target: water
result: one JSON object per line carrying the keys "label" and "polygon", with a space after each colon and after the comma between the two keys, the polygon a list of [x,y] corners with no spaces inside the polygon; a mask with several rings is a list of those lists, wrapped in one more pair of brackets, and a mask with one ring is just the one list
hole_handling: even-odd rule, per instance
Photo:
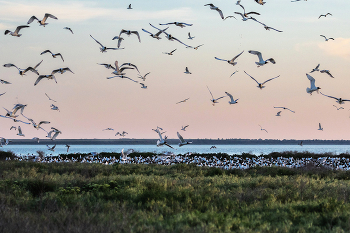
{"label": "water", "polygon": [[[332,153],[335,155],[342,153],[350,153],[350,145],[306,145],[302,146],[296,145],[217,145],[217,149],[210,149],[211,145],[189,145],[181,147],[175,146],[176,150],[166,147],[167,146],[159,147],[152,145],[72,145],[69,150],[69,153],[113,152],[119,153],[122,149],[126,150],[131,148],[139,152],[150,152],[159,153],[172,152],[175,154],[184,154],[189,152],[204,153],[226,153],[230,155],[235,154],[240,155],[243,153],[248,153],[257,155],[266,154],[273,152],[293,151],[304,152],[306,151],[319,154],[326,153]],[[67,154],[67,148],[63,145],[57,145],[54,152],[48,150],[46,145],[12,145],[10,144],[0,149],[2,150],[14,152],[17,156],[32,154],[37,155],[36,151],[40,150],[45,152],[46,155],[51,155],[53,156],[61,154]]]}

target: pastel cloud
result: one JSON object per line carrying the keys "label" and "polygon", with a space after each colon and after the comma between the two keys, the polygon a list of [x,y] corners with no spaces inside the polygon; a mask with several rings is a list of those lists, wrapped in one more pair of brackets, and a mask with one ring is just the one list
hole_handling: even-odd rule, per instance
{"label": "pastel cloud", "polygon": [[350,38],[335,38],[334,42],[333,40],[331,40],[326,42],[322,42],[318,43],[318,47],[322,50],[327,54],[332,56],[336,56],[341,57],[346,59],[350,59]]}

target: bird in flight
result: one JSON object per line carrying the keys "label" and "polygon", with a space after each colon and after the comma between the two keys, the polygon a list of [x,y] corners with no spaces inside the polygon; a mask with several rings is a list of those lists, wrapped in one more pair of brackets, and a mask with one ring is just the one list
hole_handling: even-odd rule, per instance
{"label": "bird in flight", "polygon": [[238,63],[234,61],[245,51],[243,51],[237,55],[230,60],[221,59],[216,57],[213,57],[218,60],[225,61],[229,64],[233,66],[234,66]]}
{"label": "bird in flight", "polygon": [[334,40],[334,38],[327,38],[327,37],[323,35],[319,35],[325,39],[325,41],[332,40]]}
{"label": "bird in flight", "polygon": [[255,2],[261,5],[265,5],[263,4],[267,3],[262,0],[255,0]]}
{"label": "bird in flight", "polygon": [[39,55],[42,55],[46,53],[50,53],[54,59],[55,58],[58,56],[60,56],[63,62],[64,62],[64,60],[61,54],[59,53],[54,54],[54,52],[53,54],[50,50],[46,50],[44,51]]}
{"label": "bird in flight", "polygon": [[170,52],[162,52],[165,54],[169,55],[173,55],[173,53],[178,49],[175,49]]}
{"label": "bird in flight", "polygon": [[20,25],[22,26],[18,26],[15,30],[14,32],[10,31],[11,30],[6,30],[4,34],[5,35],[10,34],[8,35],[19,37],[23,34],[19,34],[19,32],[22,28],[26,28],[30,26],[24,25]]}
{"label": "bird in flight", "polygon": [[186,131],[186,128],[190,125],[185,125],[187,126],[182,126],[181,130]]}
{"label": "bird in flight", "polygon": [[334,97],[326,95],[321,92],[320,91],[321,94],[327,97],[331,98],[336,99],[337,103],[340,104],[344,104],[345,101],[350,101],[350,100],[339,98]]}
{"label": "bird in flight", "polygon": [[329,70],[320,70],[320,73],[324,73],[328,74],[331,78],[334,78],[330,72]]}
{"label": "bird in flight", "polygon": [[238,101],[237,103],[238,99],[235,100],[231,94],[227,92],[224,93],[230,98],[230,101],[227,103],[231,104],[235,104],[238,103]]}
{"label": "bird in flight", "polygon": [[35,66],[34,65],[34,69],[33,67],[28,67],[25,69],[21,69],[15,65],[11,63],[5,64],[2,66],[7,67],[14,67],[18,69],[19,73],[21,76],[26,75],[24,74],[28,71],[31,71],[38,75],[39,75],[38,71],[36,69],[42,62],[43,60],[40,62]]}
{"label": "bird in flight", "polygon": [[274,30],[278,32],[284,32],[279,30],[278,30],[269,26],[268,26],[265,24],[259,21],[252,17],[248,18],[251,19],[259,23],[264,26],[264,27],[266,30],[270,30],[270,29]]}
{"label": "bird in flight", "polygon": [[141,43],[140,37],[138,32],[136,31],[126,30],[122,29],[119,35],[120,38],[121,34],[125,33],[126,35],[130,36],[132,34],[138,35],[137,36],[140,43]]}
{"label": "bird in flight", "polygon": [[0,78],[0,83],[3,84],[11,84],[11,83],[5,80],[1,79]]}
{"label": "bird in flight", "polygon": [[189,71],[187,66],[185,69],[185,72],[183,73],[188,74],[193,74],[190,72]]}
{"label": "bird in flight", "polygon": [[188,32],[188,39],[192,40],[193,39],[196,37],[192,37],[190,34],[190,32]]}
{"label": "bird in flight", "polygon": [[168,25],[173,24],[182,28],[187,26],[191,26],[194,24],[190,24],[179,22],[170,22],[172,23],[160,24],[158,25]]}
{"label": "bird in flight", "polygon": [[131,5],[130,3],[127,9],[133,9],[131,6]]}
{"label": "bird in flight", "polygon": [[181,136],[179,132],[177,132],[177,135],[180,141],[179,145],[178,143],[179,147],[190,144],[193,142],[188,142],[184,140],[182,136]]}
{"label": "bird in flight", "polygon": [[217,7],[211,3],[210,4],[206,4],[203,6],[210,6],[211,11],[212,10],[215,10],[219,13],[221,18],[224,19],[224,16],[221,10]]}
{"label": "bird in flight", "polygon": [[322,14],[317,18],[320,19],[322,17],[327,17],[327,15],[333,16],[332,15],[331,13],[325,13],[327,14]]}
{"label": "bird in flight", "polygon": [[34,85],[35,87],[43,78],[52,79],[57,83],[57,81],[54,75],[50,74],[51,75],[39,75],[39,76],[35,82]]}
{"label": "bird in flight", "polygon": [[40,26],[44,26],[44,27],[49,23],[46,23],[46,20],[49,18],[57,19],[58,18],[53,15],[48,13],[47,13],[43,16],[45,17],[41,20],[40,21],[37,17],[33,16],[28,20],[27,24],[29,24],[33,22],[35,20],[37,20]]}
{"label": "bird in flight", "polygon": [[319,68],[320,64],[318,64],[313,70],[312,68],[312,71],[309,72],[312,73],[316,71],[319,71]]}
{"label": "bird in flight", "polygon": [[264,84],[274,79],[279,77],[280,75],[277,76],[273,78],[267,80],[262,83],[260,83],[254,78],[250,75],[244,71],[247,75],[253,79],[258,85],[257,87],[261,89],[266,87],[264,85]]}
{"label": "bird in flight", "polygon": [[243,16],[246,17],[250,17],[247,15],[251,14],[260,15],[260,13],[256,12],[250,12],[246,13],[244,6],[240,4],[238,4],[243,10],[244,11]]}
{"label": "bird in flight", "polygon": [[339,109],[336,105],[332,105],[338,110],[345,109],[343,107],[339,107]]}
{"label": "bird in flight", "polygon": [[[142,29],[144,32],[149,33],[151,37],[159,40],[160,39],[161,39],[160,35],[166,30],[170,27],[168,27],[162,30],[158,30],[158,32],[154,34],[144,29]],[[149,24],[152,26],[154,25]]]}
{"label": "bird in flight", "polygon": [[101,46],[100,49],[101,54],[102,53],[107,52],[107,50],[114,50],[125,49],[123,48],[108,48],[104,46],[98,41],[93,37],[90,35],[91,38],[95,40],[95,42],[99,44]]}
{"label": "bird in flight", "polygon": [[187,98],[183,100],[176,103],[177,104],[185,102],[190,98]]}
{"label": "bird in flight", "polygon": [[209,100],[212,102],[213,106],[215,106],[215,103],[218,103],[218,100],[227,96],[223,96],[215,99],[212,94],[208,86],[207,87],[208,89],[212,98],[212,99]]}
{"label": "bird in flight", "polygon": [[272,58],[270,58],[266,60],[263,59],[262,56],[261,52],[257,51],[250,50],[248,51],[250,54],[257,55],[259,59],[259,61],[257,62],[255,62],[258,66],[259,67],[264,65],[268,63],[269,62],[273,63],[274,64],[276,63],[274,59]]}
{"label": "bird in flight", "polygon": [[65,27],[62,29],[65,29],[69,31],[73,34],[74,34],[71,28],[69,27]]}
{"label": "bird in flight", "polygon": [[262,131],[265,131],[267,133],[269,132],[265,129],[263,129],[261,125],[259,125]]}
{"label": "bird in flight", "polygon": [[274,116],[282,116],[280,115],[282,111],[281,111],[277,112],[278,113]]}
{"label": "bird in flight", "polygon": [[321,123],[319,123],[319,128],[317,129],[323,131],[323,127],[321,127]]}
{"label": "bird in flight", "polygon": [[74,74],[74,72],[70,70],[71,69],[67,67],[65,68],[61,68],[53,70],[51,74],[59,73],[62,74],[66,72],[67,71],[68,71]]}
{"label": "bird in flight", "polygon": [[276,108],[282,108],[282,109],[291,111],[291,112],[295,113],[296,112],[288,108],[284,107],[273,107]]}
{"label": "bird in flight", "polygon": [[315,84],[315,80],[311,75],[307,74],[306,75],[307,77],[310,81],[310,87],[307,87],[306,91],[308,94],[309,92],[311,96],[312,92],[317,91],[318,94],[318,90],[322,88],[318,87],[316,87]]}
{"label": "bird in flight", "polygon": [[52,99],[45,93],[45,94],[48,98],[50,100],[54,102],[58,102]]}

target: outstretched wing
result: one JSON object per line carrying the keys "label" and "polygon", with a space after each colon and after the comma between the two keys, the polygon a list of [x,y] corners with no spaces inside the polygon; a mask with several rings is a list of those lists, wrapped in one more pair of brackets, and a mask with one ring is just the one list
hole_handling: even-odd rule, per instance
{"label": "outstretched wing", "polygon": [[264,84],[269,81],[270,81],[279,77],[281,75],[279,75],[275,77],[267,80],[261,84]]}
{"label": "outstretched wing", "polygon": [[90,37],[94,39],[101,47],[104,47],[102,44],[93,37],[90,35]]}
{"label": "outstretched wing", "polygon": [[177,135],[181,143],[185,142],[185,140],[183,138],[179,133],[178,131],[177,134]]}
{"label": "outstretched wing", "polygon": [[253,79],[258,85],[260,83],[254,78],[250,75],[244,71],[247,75]]}
{"label": "outstretched wing", "polygon": [[29,24],[33,22],[35,20],[39,20],[34,16],[33,16],[28,20],[27,24]]}
{"label": "outstretched wing", "polygon": [[222,59],[215,57],[214,58],[218,60],[225,61],[227,62],[229,60]]}
{"label": "outstretched wing", "polygon": [[136,35],[137,35],[139,42],[141,43],[140,37],[138,32],[136,31],[132,31],[130,32]]}

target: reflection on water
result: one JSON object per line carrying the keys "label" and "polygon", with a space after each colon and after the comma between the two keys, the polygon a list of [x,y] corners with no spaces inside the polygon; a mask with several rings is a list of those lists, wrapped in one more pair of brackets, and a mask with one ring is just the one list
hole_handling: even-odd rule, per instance
{"label": "reflection on water", "polygon": [[[147,152],[162,153],[171,152],[175,154],[184,154],[189,152],[196,153],[226,153],[230,155],[234,154],[239,155],[243,153],[256,154],[254,155],[268,154],[272,152],[295,151],[301,152],[306,151],[313,153],[331,153],[337,155],[343,153],[350,153],[350,145],[306,145],[302,146],[296,145],[217,145],[215,149],[210,149],[211,145],[195,145],[191,144],[191,145],[180,147],[175,147],[176,150],[166,147],[167,146],[159,147],[152,145],[72,145],[69,150],[69,153],[113,152],[119,153],[123,149],[129,149],[131,148],[139,152]],[[63,145],[57,145],[54,152],[48,150],[46,145],[10,145],[12,144],[2,147],[2,151],[11,151],[18,155],[25,155],[32,154],[37,155],[36,151],[40,150],[45,152],[46,155],[52,155],[67,154],[67,148]]]}

